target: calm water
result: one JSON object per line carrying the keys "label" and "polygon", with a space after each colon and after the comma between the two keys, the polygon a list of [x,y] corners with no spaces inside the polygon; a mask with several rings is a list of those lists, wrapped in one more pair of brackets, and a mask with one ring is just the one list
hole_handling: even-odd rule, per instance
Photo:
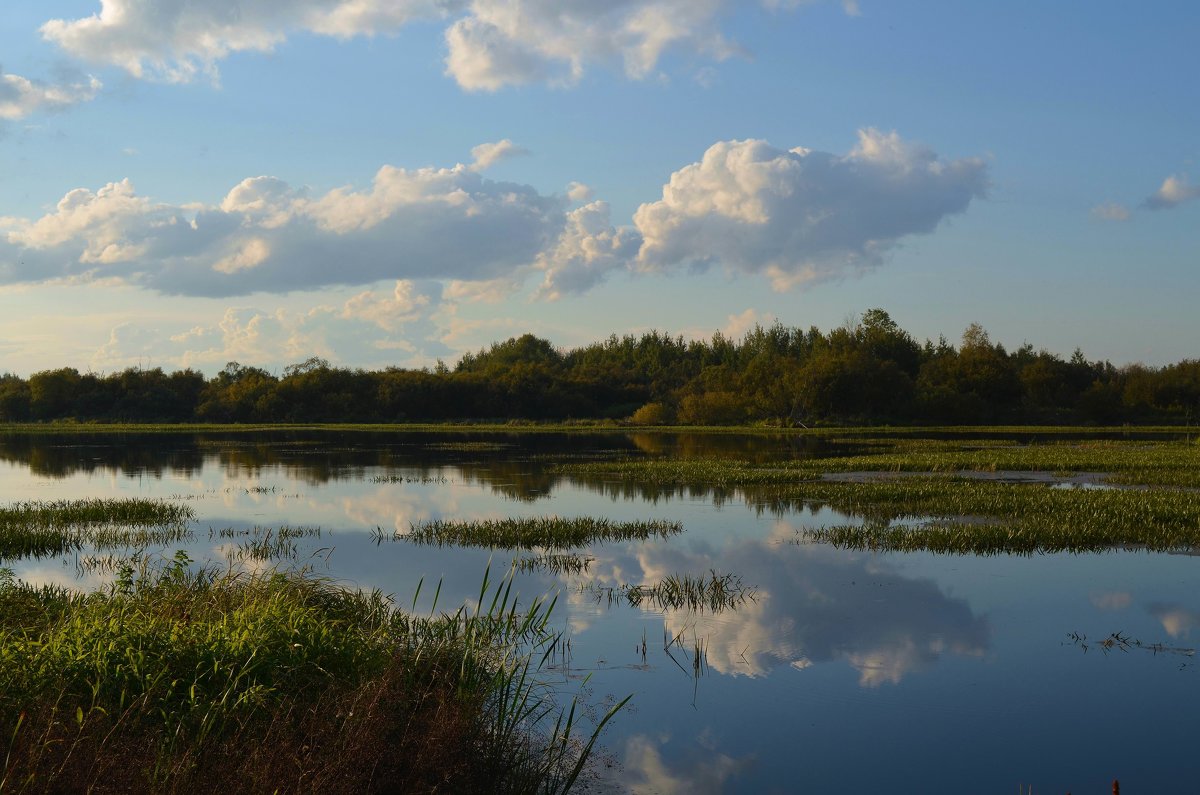
{"label": "calm water", "polygon": [[[586,574],[518,574],[516,587],[527,596],[559,591],[555,622],[572,638],[570,662],[547,672],[568,695],[585,679],[593,703],[635,694],[604,739],[612,789],[642,792],[998,792],[1032,784],[1036,793],[1103,793],[1117,776],[1126,792],[1195,792],[1200,785],[1200,758],[1193,748],[1200,729],[1200,669],[1185,651],[1200,643],[1200,561],[1190,556],[1128,553],[989,558],[857,553],[797,542],[797,529],[847,518],[773,500],[769,493],[645,489],[554,475],[553,463],[631,455],[727,456],[756,462],[847,453],[851,450],[805,440],[734,436],[626,435],[465,435],[278,433],[217,436],[38,437],[0,439],[0,501],[115,496],[186,498],[197,512],[194,541],[182,546],[196,560],[225,560],[252,527],[320,527],[320,535],[302,539],[295,560],[357,586],[381,588],[408,606],[419,580],[443,582],[440,605],[447,608],[475,597],[490,558],[493,570],[529,553],[372,542],[374,528],[402,531],[423,519],[550,515],[680,520],[686,532],[667,541],[595,545]],[[636,608],[598,598],[596,589],[624,583],[653,583],[670,574],[705,574],[731,572],[758,590],[756,600],[721,614]],[[8,564],[26,581],[96,588],[110,578],[72,556]],[[1099,642],[1115,632],[1168,650],[1104,648]],[[697,643],[706,649],[699,676],[692,662]]]}

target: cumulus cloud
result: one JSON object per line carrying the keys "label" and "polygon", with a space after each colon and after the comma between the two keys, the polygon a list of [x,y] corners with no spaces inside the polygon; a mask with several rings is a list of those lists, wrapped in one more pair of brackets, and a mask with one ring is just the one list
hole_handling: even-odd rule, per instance
{"label": "cumulus cloud", "polygon": [[567,196],[573,202],[589,202],[594,196],[594,192],[591,187],[581,182],[573,181],[567,185]]}
{"label": "cumulus cloud", "polygon": [[554,300],[568,293],[581,293],[598,284],[610,271],[626,269],[641,244],[640,234],[627,228],[616,229],[611,223],[609,205],[603,201],[595,201],[567,213],[565,227],[555,246],[539,257],[538,265],[545,273],[544,281],[537,293],[538,297]]}
{"label": "cumulus cloud", "polygon": [[1192,185],[1186,175],[1178,174],[1167,177],[1156,192],[1145,200],[1143,204],[1147,209],[1156,210],[1169,209],[1189,201],[1200,198],[1200,185]]}
{"label": "cumulus cloud", "polygon": [[[392,34],[416,19],[446,19],[446,71],[466,90],[488,90],[535,81],[567,86],[577,82],[590,64],[617,64],[633,79],[653,75],[665,53],[675,51],[720,60],[740,51],[719,29],[724,15],[743,4],[732,0],[614,0],[564,3],[557,0],[232,0],[101,0],[100,12],[80,19],[52,19],[41,27],[42,36],[77,57],[118,66],[134,76],[183,83],[201,75],[217,76],[217,62],[236,52],[271,51],[299,31],[341,38]],[[761,0],[770,9],[796,8],[797,0]],[[857,14],[857,4],[842,0],[847,14]]]}
{"label": "cumulus cloud", "polygon": [[906,236],[928,233],[986,191],[986,168],[979,159],[945,160],[892,134],[863,130],[857,147],[844,157],[805,149],[779,150],[760,140],[715,143],[700,160],[673,173],[659,200],[639,206],[631,225],[615,225],[607,202],[590,199],[591,189],[572,182],[565,195],[543,195],[531,186],[488,179],[480,171],[523,150],[507,139],[474,147],[472,164],[414,169],[382,166],[368,187],[340,187],[317,196],[273,176],[247,177],[214,203],[163,204],[138,193],[129,180],[69,191],[48,213],[35,219],[0,218],[0,284],[72,280],[116,280],[170,294],[218,297],[374,283],[383,280],[438,280],[464,300],[495,299],[516,291],[533,272],[544,277],[535,297],[551,300],[589,290],[616,272],[663,272],[687,265],[700,270],[717,263],[733,274],[766,274],[778,290],[873,270]]}
{"label": "cumulus cloud", "polygon": [[721,33],[716,23],[722,0],[616,0],[609,2],[563,4],[557,0],[472,0],[469,15],[453,23],[446,32],[446,70],[464,89],[493,91],[508,85],[535,82],[569,85],[579,80],[589,62],[620,62],[628,76],[640,79],[652,74],[664,52],[671,48],[682,48],[722,60],[737,50]]}
{"label": "cumulus cloud", "polygon": [[945,218],[964,211],[973,199],[984,196],[988,185],[986,163],[976,158],[945,161],[929,149],[902,141],[897,134],[861,129],[857,147],[842,156],[800,148],[784,151],[759,140],[718,142],[708,149],[701,160],[673,173],[660,200],[640,206],[633,221],[643,240],[637,263],[642,270],[660,270],[684,264],[700,268],[719,263],[734,272],[766,273],[778,290],[874,270],[905,236],[931,233]]}
{"label": "cumulus cloud", "polygon": [[1114,222],[1120,222],[1129,221],[1131,214],[1129,208],[1119,203],[1112,202],[1094,206],[1090,211],[1093,218],[1100,220]]}
{"label": "cumulus cloud", "polygon": [[58,110],[93,99],[102,87],[101,81],[89,76],[76,80],[51,84],[33,80],[14,74],[6,74],[0,69],[0,120],[13,121],[22,119],[40,110]]}
{"label": "cumulus cloud", "polygon": [[482,171],[502,160],[517,156],[530,154],[528,150],[515,144],[508,138],[497,142],[480,144],[472,148],[471,153],[474,160],[472,170]]}
{"label": "cumulus cloud", "polygon": [[305,31],[342,38],[392,33],[413,19],[436,16],[463,5],[456,0],[219,0],[102,0],[100,12],[77,20],[51,19],[41,27],[42,36],[75,56],[94,62],[116,65],[137,77],[185,83],[200,74],[216,75],[216,63],[231,54],[246,51],[269,52],[296,32]]}
{"label": "cumulus cloud", "polygon": [[[258,291],[284,292],[337,284],[366,284],[385,279],[493,280],[530,266],[560,235],[566,222],[566,198],[542,195],[528,186],[485,179],[470,166],[458,165],[452,168],[381,168],[368,189],[339,188],[314,198],[272,176],[244,179],[215,205],[165,205],[138,194],[127,179],[96,190],[79,189],[69,192],[50,213],[34,220],[0,219],[0,281],[14,283],[69,277],[115,277],[165,293],[212,296],[242,295]],[[483,158],[499,156],[490,149]]]}

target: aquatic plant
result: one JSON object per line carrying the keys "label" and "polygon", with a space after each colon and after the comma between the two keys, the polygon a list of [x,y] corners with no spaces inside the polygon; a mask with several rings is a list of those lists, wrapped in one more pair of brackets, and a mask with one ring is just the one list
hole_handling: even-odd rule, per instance
{"label": "aquatic plant", "polygon": [[96,499],[20,502],[0,507],[0,560],[63,554],[90,545],[97,548],[108,548],[173,543],[189,536],[187,522],[194,517],[194,511],[188,506],[158,500],[130,499]]}
{"label": "aquatic plant", "polygon": [[603,518],[586,517],[566,518],[552,516],[475,520],[433,520],[411,523],[409,533],[388,533],[377,527],[373,535],[377,541],[401,539],[416,543],[503,548],[530,548],[563,549],[610,541],[643,540],[682,533],[682,524],[676,521],[658,520],[619,522]]}
{"label": "aquatic plant", "polygon": [[717,612],[735,608],[746,602],[755,600],[756,588],[744,586],[739,576],[731,574],[720,574],[711,569],[708,576],[678,575],[669,575],[654,585],[642,584],[607,587],[595,585],[585,586],[599,600],[607,598],[610,604],[623,601],[634,607],[644,606],[660,610],[686,610]]}

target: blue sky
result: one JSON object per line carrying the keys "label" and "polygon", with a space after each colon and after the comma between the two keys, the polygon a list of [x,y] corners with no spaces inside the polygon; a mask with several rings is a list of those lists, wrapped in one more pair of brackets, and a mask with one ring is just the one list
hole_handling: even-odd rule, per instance
{"label": "blue sky", "polygon": [[654,328],[695,337],[742,332],[757,322],[829,328],[878,305],[918,337],[957,336],[968,323],[981,322],[995,340],[1128,363],[1194,359],[1200,334],[1200,109],[1195,84],[1200,8],[1192,3],[902,2],[898,0],[617,0],[605,3],[502,0],[13,0],[0,19],[0,371],[30,372],[66,365],[108,373],[131,366],[195,367],[212,374],[231,359],[275,369],[317,354],[349,367],[423,366],[528,330],[564,346]]}

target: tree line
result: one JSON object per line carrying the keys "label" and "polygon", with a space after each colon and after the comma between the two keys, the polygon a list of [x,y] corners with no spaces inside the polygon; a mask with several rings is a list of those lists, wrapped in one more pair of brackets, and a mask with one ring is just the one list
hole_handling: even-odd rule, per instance
{"label": "tree line", "polygon": [[1069,359],[1027,344],[1010,353],[973,323],[956,346],[944,339],[919,343],[880,309],[871,309],[857,322],[827,331],[782,326],[757,327],[736,341],[718,333],[705,342],[656,332],[619,336],[567,351],[528,333],[463,356],[453,368],[364,370],[336,367],[317,357],[286,367],[281,375],[233,361],[211,379],[194,370],[130,369],[105,376],[66,368],[38,372],[26,379],[10,374],[0,375],[0,422],[63,420],[133,422],[405,422],[409,421],[627,419],[637,424],[726,425],[753,423],[783,425],[830,423],[923,423],[946,424],[1189,422],[1200,412],[1200,360],[1187,360],[1161,367],[1088,360],[1078,349]]}

